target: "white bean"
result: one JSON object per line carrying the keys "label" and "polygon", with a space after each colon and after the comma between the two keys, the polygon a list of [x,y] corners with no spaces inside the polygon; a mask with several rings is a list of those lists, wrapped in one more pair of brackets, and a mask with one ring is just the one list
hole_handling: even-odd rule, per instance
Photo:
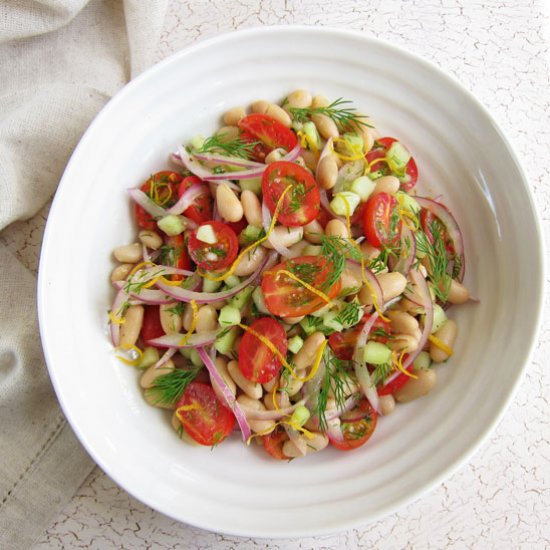
{"label": "white bean", "polygon": [[289,94],[286,99],[285,106],[297,108],[306,108],[310,106],[312,102],[312,95],[309,91],[301,89],[297,89]]}
{"label": "white bean", "polygon": [[[270,433],[271,430],[275,428],[275,421],[271,420],[267,420],[249,419],[248,422],[250,427],[253,432],[265,434]],[[266,410],[265,405],[260,400],[252,399],[246,395],[242,394],[237,398],[237,402],[244,407],[255,411]]]}
{"label": "white bean", "polygon": [[244,255],[237,265],[234,270],[234,275],[239,276],[247,276],[253,273],[259,266],[261,264],[267,253],[265,249],[260,246],[256,246],[256,247]]}
{"label": "white bean", "polygon": [[131,243],[133,244],[124,245],[116,248],[113,253],[115,258],[122,263],[135,263],[139,262],[142,258],[142,247],[141,243]]}
{"label": "white bean", "polygon": [[387,395],[379,396],[379,405],[382,415],[386,416],[394,412],[395,408],[395,400],[392,394]]}
{"label": "white bean", "polygon": [[237,222],[241,220],[244,213],[243,208],[239,199],[232,189],[226,184],[224,183],[219,185],[216,190],[216,203],[218,211],[221,217],[230,222]]}
{"label": "white bean", "polygon": [[304,238],[309,242],[315,244],[320,244],[322,241],[322,237],[324,234],[323,228],[319,222],[315,219],[311,221],[311,222],[304,226]]}
{"label": "white bean", "polygon": [[[327,446],[329,441],[327,436],[319,432],[312,432],[313,438],[307,438],[303,435],[297,436],[305,442],[306,454],[311,454],[319,451],[323,449]],[[292,458],[296,458],[304,456],[295,444],[290,439],[283,444],[282,450],[285,456]]]}
{"label": "white bean", "polygon": [[160,376],[165,374],[169,374],[175,370],[175,366],[171,359],[169,359],[161,366],[156,369],[154,365],[145,370],[140,379],[140,386],[144,389],[148,389],[153,387],[156,379]]}
{"label": "white bean", "polygon": [[320,134],[324,139],[335,138],[339,137],[339,133],[338,128],[335,122],[329,117],[325,115],[321,114],[314,114],[311,118]]}
{"label": "white bean", "polygon": [[123,348],[135,345],[139,336],[143,322],[144,311],[144,307],[140,305],[135,305],[128,308],[124,316],[124,322],[120,325],[119,346]]}
{"label": "white bean", "polygon": [[261,204],[256,194],[250,190],[244,190],[241,194],[240,200],[243,209],[244,215],[249,225],[261,228],[262,226],[262,219]]}
{"label": "white bean", "polygon": [[[441,329],[434,333],[434,336],[443,344],[452,349],[456,340],[458,328],[456,323],[453,319],[448,319]],[[450,355],[432,342],[430,345],[430,356],[433,362],[442,362],[448,359]]]}
{"label": "white bean", "polygon": [[329,236],[338,237],[346,239],[350,237],[345,223],[340,220],[336,219],[332,219],[326,224],[325,231],[326,235]]}
{"label": "white bean", "polygon": [[322,188],[327,190],[333,188],[337,182],[338,174],[338,164],[335,156],[331,154],[326,154],[318,163],[316,169],[316,177],[317,181]]}
{"label": "white bean", "polygon": [[408,334],[416,337],[419,331],[419,324],[416,318],[408,313],[401,311],[393,310],[387,312],[386,315],[390,320],[392,325],[392,330],[396,333]]}
{"label": "white bean", "polygon": [[197,313],[196,326],[196,332],[201,333],[215,330],[218,325],[218,314],[215,308],[210,304],[206,304],[199,308]]}
{"label": "white bean", "polygon": [[419,340],[413,336],[409,334],[396,334],[388,341],[387,345],[394,351],[399,352],[412,353],[418,348]]}
{"label": "white bean", "polygon": [[372,196],[382,192],[393,195],[398,191],[400,187],[400,183],[398,178],[394,176],[383,176],[375,180],[375,187],[371,195]]}
{"label": "white bean", "polygon": [[161,236],[156,232],[152,230],[148,230],[144,229],[139,232],[138,237],[142,244],[149,248],[154,250],[158,250],[163,244],[163,240]]}
{"label": "white bean", "polygon": [[160,321],[163,329],[166,334],[171,334],[180,333],[182,326],[182,315],[178,311],[178,302],[172,302],[170,303],[160,305]]}
{"label": "white bean", "polygon": [[[227,369],[227,361],[225,358],[218,356],[214,362],[216,369],[228,387],[231,392],[235,397],[236,394],[236,385],[229,373]],[[214,390],[221,402],[226,402],[222,392],[215,379],[211,375],[210,378],[211,382]]]}
{"label": "white bean", "polygon": [[448,297],[448,301],[452,304],[462,304],[469,300],[470,294],[467,288],[461,283],[453,279],[452,278],[450,286]]}
{"label": "white bean", "polygon": [[253,399],[260,399],[263,394],[263,387],[258,383],[252,382],[245,378],[238,365],[237,361],[230,361],[227,366],[227,369],[231,377],[239,388],[248,396]]}
{"label": "white bean", "polygon": [[110,278],[111,282],[121,281],[126,279],[128,275],[135,265],[130,263],[124,263],[126,264],[121,264],[115,267],[112,272]]}
{"label": "white bean", "polygon": [[223,117],[223,121],[225,125],[232,126],[237,126],[238,122],[247,115],[244,107],[239,106],[231,109],[224,113]]}
{"label": "white bean", "polygon": [[397,401],[401,403],[409,402],[428,394],[435,385],[437,380],[436,372],[432,369],[427,370],[416,371],[415,374],[418,378],[409,380],[408,382],[394,393],[394,396]]}
{"label": "white bean", "polygon": [[294,365],[297,371],[311,367],[314,362],[319,348],[325,340],[324,334],[320,332],[315,332],[306,338],[302,347],[294,357]]}
{"label": "white bean", "polygon": [[[279,245],[287,247],[291,246],[301,240],[303,236],[303,227],[286,227],[278,224],[274,229],[271,235],[270,239],[278,243]],[[265,241],[261,244],[266,248],[273,249],[273,245],[268,241]]]}

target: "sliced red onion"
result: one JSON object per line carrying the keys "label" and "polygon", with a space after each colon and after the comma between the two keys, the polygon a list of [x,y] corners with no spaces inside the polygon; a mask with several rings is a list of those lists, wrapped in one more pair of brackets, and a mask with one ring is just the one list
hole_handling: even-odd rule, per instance
{"label": "sliced red onion", "polygon": [[252,435],[251,430],[245,415],[225,381],[218,371],[212,359],[203,347],[198,347],[197,351],[201,359],[209,372],[210,375],[221,391],[227,405],[233,412],[241,430],[244,442],[247,442]]}
{"label": "sliced red onion", "polygon": [[169,285],[162,281],[157,281],[157,287],[166,294],[182,302],[190,302],[193,300],[198,303],[212,303],[230,298],[237,294],[244,288],[251,284],[256,279],[263,269],[271,255],[267,255],[263,260],[258,269],[245,280],[238,285],[226,291],[213,293],[199,292],[194,291],[177,286]]}
{"label": "sliced red onion", "polygon": [[167,214],[167,210],[157,204],[145,193],[138,188],[129,188],[128,191],[132,199],[143,208],[146,212],[150,214],[153,218],[158,219],[165,217]]}
{"label": "sliced red onion", "polygon": [[[174,348],[181,349],[202,347],[213,344],[215,341],[219,331],[215,330],[198,333],[195,333],[186,339],[187,334],[178,333],[166,334],[160,337],[146,341],[146,344],[162,348]],[[182,342],[186,342],[183,345]]]}
{"label": "sliced red onion", "polygon": [[147,262],[151,261],[150,259],[150,255],[147,248],[145,244],[142,244],[142,257],[143,261]]}
{"label": "sliced red onion", "polygon": [[332,410],[326,412],[325,417],[327,421],[331,419],[336,417],[340,417],[343,413],[351,411],[356,405],[359,399],[358,394],[354,394],[346,399],[342,406],[335,409],[330,409]]}
{"label": "sliced red onion", "polygon": [[[195,175],[207,182],[209,177],[214,173],[202,165],[190,155],[184,147],[180,146],[175,154],[172,155],[172,159],[177,163],[182,165]],[[227,179],[222,179],[215,182],[219,184],[225,183],[233,189],[240,190],[239,186],[235,184]]]}
{"label": "sliced red onion", "polygon": [[263,164],[258,167],[256,167],[246,170],[241,171],[227,172],[219,174],[213,173],[209,176],[205,176],[204,180],[211,182],[221,182],[229,178],[233,180],[243,180],[256,178],[261,177],[267,166],[268,165]]}
{"label": "sliced red onion", "polygon": [[[138,292],[130,292],[130,295],[133,302],[137,304],[158,305],[167,304],[173,302],[173,298],[168,296],[163,291],[152,289],[143,289]],[[114,283],[115,288],[120,290],[124,288],[124,282],[117,281],[119,282]]]}
{"label": "sliced red onion", "polygon": [[[318,161],[317,167],[319,166],[319,162],[325,157],[330,154],[332,154],[333,148],[333,139],[331,136],[326,142],[320,154]],[[315,177],[316,175],[316,179],[318,179],[318,172],[316,172]]]}
{"label": "sliced red onion", "polygon": [[177,350],[177,348],[168,348],[167,350],[157,362],[153,365],[153,370],[162,366],[169,360],[170,360]]}
{"label": "sliced red onion", "polygon": [[385,300],[382,288],[375,274],[370,269],[365,267],[364,272],[365,279],[368,281],[371,286],[375,296],[376,302],[379,308],[382,309],[384,308]]}
{"label": "sliced red onion", "polygon": [[265,167],[265,164],[239,157],[231,156],[225,156],[220,154],[210,153],[199,153],[197,152],[192,155],[196,158],[204,162],[209,162],[217,164],[221,164],[234,166],[238,166],[248,168],[252,168]]}
{"label": "sliced red onion", "polygon": [[182,194],[178,201],[171,207],[166,210],[167,214],[173,214],[177,215],[181,214],[191,206],[197,198],[204,194],[210,195],[205,185],[201,184],[194,184]]}
{"label": "sliced red onion", "polygon": [[299,432],[291,427],[285,424],[284,429],[288,436],[290,441],[294,444],[301,456],[305,456],[307,452],[307,443],[305,438],[301,437]]}
{"label": "sliced red onion", "polygon": [[[265,232],[268,233],[271,225],[272,219],[271,214],[264,200],[262,203],[262,224]],[[291,253],[288,248],[278,243],[276,239],[273,239],[272,233],[267,240],[280,255],[284,257],[288,257]]]}
{"label": "sliced red onion", "polygon": [[423,197],[415,197],[415,199],[421,207],[429,211],[441,221],[445,227],[448,236],[452,241],[456,255],[459,257],[460,267],[457,278],[459,282],[463,281],[465,270],[465,265],[464,242],[461,230],[456,220],[449,210],[446,206],[434,200]]}
{"label": "sliced red onion", "polygon": [[284,156],[281,159],[281,161],[291,162],[295,160],[300,156],[301,152],[301,146],[299,142],[298,142],[296,146],[292,149]]}
{"label": "sliced red onion", "polygon": [[380,414],[380,410],[378,394],[370,376],[369,372],[363,357],[363,349],[366,344],[368,336],[374,324],[378,317],[378,313],[374,312],[363,326],[361,331],[358,336],[353,356],[354,367],[356,376],[362,391],[373,408]]}
{"label": "sliced red onion", "polygon": [[330,440],[337,443],[344,443],[344,436],[341,427],[341,422],[339,417],[334,417],[330,419],[326,419],[326,423],[327,427],[326,429],[326,433]]}
{"label": "sliced red onion", "polygon": [[300,401],[288,407],[282,408],[277,409],[279,410],[258,410],[254,409],[241,405],[241,409],[245,411],[247,419],[256,420],[279,420],[285,417],[291,416],[294,411],[297,407],[305,404],[305,400],[300,400]]}
{"label": "sliced red onion", "polygon": [[397,262],[393,268],[393,271],[399,272],[405,276],[408,274],[416,258],[416,239],[413,231],[404,224],[402,224],[401,233],[401,253]]}
{"label": "sliced red onion", "polygon": [[[111,314],[117,317],[119,316],[117,312],[120,310],[123,305],[128,299],[128,294],[124,290],[120,289],[117,293],[112,304],[111,309]],[[115,347],[118,347],[120,339],[120,324],[112,321],[110,323],[110,329],[112,342]]]}

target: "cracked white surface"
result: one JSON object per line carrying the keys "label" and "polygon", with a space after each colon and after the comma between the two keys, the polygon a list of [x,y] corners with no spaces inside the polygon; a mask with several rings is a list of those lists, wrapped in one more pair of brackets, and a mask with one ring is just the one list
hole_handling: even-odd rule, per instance
{"label": "cracked white surface", "polygon": [[[420,500],[371,525],[331,536],[278,541],[243,539],[210,533],[170,520],[133,499],[96,468],[65,509],[35,545],[35,549],[76,548],[149,548],[246,549],[427,548],[550,548],[550,477],[549,380],[547,363],[550,352],[550,281],[547,274],[546,314],[536,351],[519,391],[499,426],[467,465]],[[358,30],[393,42],[427,58],[454,75],[488,107],[512,143],[523,163],[536,198],[546,240],[550,244],[550,158],[548,46],[549,18],[540,0],[506,1],[432,0],[386,0],[325,2],[309,0],[236,1],[172,0],[157,56],[158,60],[197,40],[230,30],[269,24],[300,24],[342,27]],[[47,210],[25,225],[25,240],[11,238],[16,232],[4,231],[2,238],[27,266],[36,269],[43,226]]]}

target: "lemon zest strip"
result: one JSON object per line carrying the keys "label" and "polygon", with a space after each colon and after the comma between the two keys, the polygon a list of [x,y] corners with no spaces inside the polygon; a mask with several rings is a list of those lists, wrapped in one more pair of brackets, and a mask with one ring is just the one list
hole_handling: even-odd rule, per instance
{"label": "lemon zest strip", "polygon": [[183,405],[177,408],[175,411],[176,416],[180,422],[183,422],[183,417],[182,412],[190,411],[195,410],[200,410],[203,408],[197,403],[193,403],[189,405]]}
{"label": "lemon zest strip", "polygon": [[134,359],[129,359],[121,355],[116,355],[116,357],[124,363],[128,365],[135,366],[139,364],[143,356],[142,350],[135,345],[131,344],[124,344],[116,348],[122,350],[132,350],[137,353],[137,357]]}
{"label": "lemon zest strip", "polygon": [[186,334],[180,342],[180,347],[186,344],[188,340],[195,330],[197,323],[197,319],[198,307],[195,301],[191,299],[190,304],[192,308],[193,315],[190,327]]}
{"label": "lemon zest strip", "polygon": [[349,144],[342,138],[336,137],[338,138],[333,138],[332,142],[331,147],[332,152],[342,160],[349,161],[364,160],[364,156],[357,146],[357,148],[351,147],[352,151],[356,154],[352,156],[345,155],[339,152],[334,149],[334,143],[344,143],[349,149]]}
{"label": "lemon zest strip", "polygon": [[402,351],[398,358],[395,353],[395,352],[392,353],[394,365],[404,374],[409,377],[413,379],[417,379],[419,377],[406,370],[403,366],[402,361],[406,351]]}
{"label": "lemon zest strip", "polygon": [[449,356],[453,355],[454,351],[454,350],[438,338],[432,334],[430,334],[428,338],[431,343],[443,351]]}
{"label": "lemon zest strip", "polygon": [[276,272],[270,271],[265,272],[264,275],[275,274],[283,274],[302,285],[304,287],[311,292],[315,294],[328,304],[333,301],[326,294],[310,285],[310,284],[304,281],[289,271],[285,269],[278,269]]}
{"label": "lemon zest strip", "polygon": [[302,432],[307,439],[314,439],[314,434],[308,430],[297,424],[293,423],[289,421],[282,420],[280,421],[276,421],[274,425],[258,432],[254,433],[247,439],[246,444],[249,445],[253,439],[257,437],[261,437],[269,434],[275,430],[275,428],[281,425],[287,425],[300,432]]}
{"label": "lemon zest strip", "polygon": [[237,257],[229,269],[223,274],[217,277],[213,277],[205,273],[200,273],[201,276],[211,281],[217,282],[226,280],[230,276],[232,275],[237,266],[245,255],[251,250],[269,239],[270,236],[273,231],[285,196],[292,187],[292,185],[288,185],[282,193],[277,203],[269,229],[265,236],[251,244],[243,250],[241,252]]}
{"label": "lemon zest strip", "polygon": [[123,325],[126,321],[125,317],[119,316],[118,316],[111,311],[109,311],[108,314],[110,321],[114,324]]}

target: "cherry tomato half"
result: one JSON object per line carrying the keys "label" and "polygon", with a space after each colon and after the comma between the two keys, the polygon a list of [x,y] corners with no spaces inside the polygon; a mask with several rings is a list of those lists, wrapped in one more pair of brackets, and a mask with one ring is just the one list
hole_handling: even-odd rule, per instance
{"label": "cherry tomato half", "polygon": [[[175,236],[166,236],[164,240],[166,245],[161,249],[160,264],[175,267],[179,269],[190,270],[191,268],[191,262],[186,248],[184,236],[180,234]],[[181,281],[184,277],[181,275],[171,274],[170,279],[176,281]]]}
{"label": "cherry tomato half", "polygon": [[202,193],[194,200],[193,204],[186,209],[182,214],[198,224],[200,224],[213,218],[213,207],[212,198],[208,187],[198,176],[187,176],[180,182],[178,189],[178,199],[182,196],[187,189],[196,184],[204,184],[204,193]]}
{"label": "cherry tomato half", "polygon": [[160,307],[157,305],[144,305],[144,313],[143,322],[140,335],[145,342],[164,335],[165,333],[160,321]]}
{"label": "cherry tomato half", "polygon": [[176,404],[176,409],[179,413],[181,423],[189,436],[201,445],[212,446],[221,443],[233,430],[235,423],[235,418],[231,410],[218,399],[213,389],[210,385],[200,382],[194,381],[189,384]]}
{"label": "cherry tomato half", "polygon": [[289,438],[285,431],[280,428],[276,428],[273,432],[261,437],[261,442],[267,452],[274,458],[278,460],[289,460],[290,458],[285,455],[282,449],[284,444]]}
{"label": "cherry tomato half", "polygon": [[[384,386],[377,386],[377,392],[380,396],[393,394],[411,380],[412,378],[403,373],[398,374],[391,382]],[[409,372],[413,371],[414,366],[414,362],[405,369]],[[408,356],[404,356],[404,360]]]}
{"label": "cherry tomato half", "polygon": [[444,244],[448,254],[451,256],[455,255],[454,243],[449,239],[447,232],[437,216],[436,216],[426,209],[422,209],[420,215],[421,226],[428,239],[431,244],[434,244],[435,238],[434,234],[436,231]]}
{"label": "cherry tomato half", "polygon": [[396,243],[399,237],[401,222],[398,218],[394,218],[394,214],[397,204],[396,199],[391,195],[381,192],[369,198],[364,209],[364,230],[367,241],[373,246],[378,248]]}
{"label": "cherry tomato half", "polygon": [[291,184],[292,188],[285,195],[278,217],[278,222],[289,227],[306,225],[319,215],[320,207],[320,195],[318,186],[314,178],[306,169],[295,163],[283,161],[278,161],[268,165],[262,176],[262,191],[265,203],[273,216],[277,204],[284,190]]}
{"label": "cherry tomato half", "polygon": [[295,147],[297,143],[297,137],[291,130],[273,118],[265,114],[252,114],[245,117],[239,121],[238,125],[241,130],[241,136],[244,140],[249,142],[260,141],[260,145],[254,148],[254,155],[257,160],[264,161],[266,155],[274,149],[279,148],[283,148],[289,151]]}
{"label": "cherry tomato half", "polygon": [[[385,162],[374,163],[370,169],[371,173],[375,172],[379,172],[381,176],[388,175],[394,175],[398,176],[401,182],[400,188],[405,191],[409,191],[416,185],[418,178],[418,171],[416,163],[412,155],[405,168],[405,175],[400,175],[392,172]],[[398,140],[391,137],[384,137],[377,140],[373,148],[367,153],[366,158],[367,162],[370,163],[379,158],[381,159],[385,157],[387,152],[391,144]]]}
{"label": "cherry tomato half", "polygon": [[[145,183],[143,183],[140,189],[145,193],[156,203],[164,207],[168,207],[174,204],[178,198],[177,193],[177,188],[183,177],[176,172],[168,171],[162,171],[152,175]],[[134,210],[138,226],[145,229],[154,230],[158,230],[156,222],[152,216],[138,204],[134,204]]]}
{"label": "cherry tomato half", "polygon": [[365,444],[371,436],[376,426],[377,420],[377,414],[368,401],[365,399],[358,404],[356,408],[346,415],[350,420],[341,419],[341,428],[343,437],[343,441],[338,441],[329,435],[329,440],[334,447],[340,450],[347,451],[355,449]]}
{"label": "cherry tomato half", "polygon": [[301,284],[279,271],[284,270],[288,271],[315,288],[321,290],[330,298],[336,297],[341,287],[340,279],[328,289],[323,288],[333,269],[333,265],[322,256],[301,256],[276,265],[264,274],[261,286],[267,308],[272,314],[282,317],[295,317],[310,314],[327,304],[321,297],[307,289]]}
{"label": "cherry tomato half", "polygon": [[[277,356],[264,344],[255,336],[248,332],[244,332],[239,349],[239,367],[243,375],[249,380],[254,382],[265,383],[270,382],[279,372],[281,368],[281,362]],[[279,322],[270,317],[262,317],[253,322],[250,328],[268,339],[279,351],[284,358],[286,356],[288,343],[285,330]]]}
{"label": "cherry tomato half", "polygon": [[[231,265],[237,256],[239,246],[237,237],[234,231],[227,225],[219,221],[211,220],[201,224],[200,226],[191,232],[188,243],[189,253],[194,262],[202,269],[206,271],[217,271],[222,269]],[[212,228],[217,241],[215,244],[209,244],[198,239],[197,234],[199,228],[210,224]]]}

